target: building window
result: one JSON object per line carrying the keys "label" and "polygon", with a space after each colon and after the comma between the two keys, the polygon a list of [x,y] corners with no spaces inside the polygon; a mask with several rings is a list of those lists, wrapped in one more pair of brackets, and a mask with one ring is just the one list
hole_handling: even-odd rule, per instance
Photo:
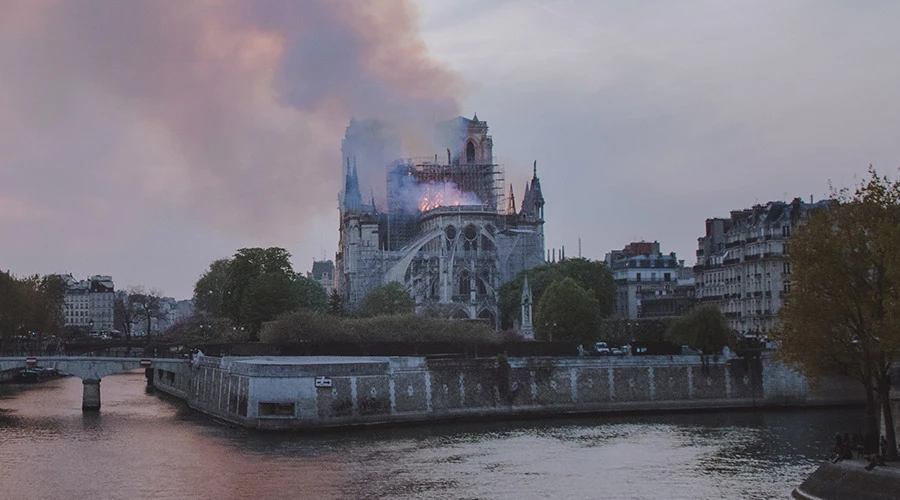
{"label": "building window", "polygon": [[475,148],[473,142],[469,141],[466,147],[466,159],[467,163],[471,164],[475,162]]}
{"label": "building window", "polygon": [[664,273],[664,281],[668,282],[671,281],[671,273]]}
{"label": "building window", "polygon": [[789,262],[784,262],[783,265],[783,273],[786,274],[790,274],[791,272],[791,263]]}
{"label": "building window", "polygon": [[639,282],[641,281],[641,273],[636,273],[636,281]]}
{"label": "building window", "polygon": [[782,227],[782,236],[785,237],[790,237],[791,235],[791,227],[787,225],[786,225]]}

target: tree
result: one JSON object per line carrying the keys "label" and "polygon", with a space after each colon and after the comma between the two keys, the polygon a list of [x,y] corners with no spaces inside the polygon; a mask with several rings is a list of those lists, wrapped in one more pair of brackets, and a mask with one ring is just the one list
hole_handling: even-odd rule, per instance
{"label": "tree", "polygon": [[328,308],[328,296],[319,284],[295,273],[290,265],[290,253],[282,248],[244,248],[237,251],[232,259],[215,260],[195,285],[194,292],[195,304],[201,316],[211,320],[228,319],[235,331],[246,331],[252,340],[256,338],[264,322],[270,321],[282,314],[304,308],[319,311]]}
{"label": "tree", "polygon": [[40,277],[36,275],[20,279],[7,272],[0,272],[0,350],[11,342],[26,339],[40,344],[46,334],[60,334],[64,323],[63,306],[65,291],[65,284],[59,276],[50,276]]}
{"label": "tree", "polygon": [[344,313],[343,300],[341,296],[336,289],[333,289],[331,294],[329,298],[329,302],[328,309],[330,315],[337,316],[342,316]]}
{"label": "tree", "polygon": [[726,318],[716,306],[711,304],[702,304],[693,308],[685,315],[674,320],[667,329],[666,337],[673,342],[700,350],[704,354],[716,354],[721,352],[724,347],[733,347],[735,343],[735,337],[729,326]]}
{"label": "tree", "polygon": [[296,284],[294,276],[278,272],[270,272],[254,277],[249,283],[243,294],[244,299],[241,304],[240,325],[249,329],[253,338],[259,331],[263,322],[271,320],[286,312],[296,310],[299,305],[299,290]]}
{"label": "tree", "polygon": [[573,279],[583,288],[593,293],[597,301],[599,314],[604,317],[609,316],[615,309],[615,283],[611,272],[603,261],[594,261],[584,258],[566,258],[557,264],[562,274]]}
{"label": "tree", "polygon": [[[244,248],[237,251],[227,268],[221,303],[220,313],[231,320],[235,325],[248,326],[250,320],[242,315],[252,310],[244,305],[251,288],[251,284],[261,276],[266,274],[270,276],[280,275],[293,281],[296,276],[292,269],[290,262],[290,253],[282,248],[273,247],[271,248]],[[258,280],[256,286],[257,291],[262,285]],[[254,318],[260,315],[253,313]]]}
{"label": "tree", "polygon": [[594,340],[598,337],[602,318],[594,294],[580,286],[573,278],[567,277],[552,283],[544,292],[540,298],[535,316],[535,335],[538,340],[569,341],[577,341],[581,342]]}
{"label": "tree", "polygon": [[114,328],[122,332],[126,337],[130,339],[133,325],[138,321],[139,312],[130,301],[127,293],[123,291],[118,291],[115,293],[113,310],[114,314]]}
{"label": "tree", "polygon": [[196,283],[194,289],[194,301],[195,309],[202,314],[214,317],[224,316],[223,311],[223,299],[225,292],[225,288],[228,276],[228,270],[232,259],[218,259],[211,263],[208,270],[204,273]]}
{"label": "tree", "polygon": [[141,287],[136,287],[129,291],[127,298],[128,302],[127,306],[132,312],[134,322],[146,322],[146,328],[145,332],[149,339],[151,332],[153,319],[160,319],[165,317],[162,308],[161,292],[155,291],[145,292]]}
{"label": "tree", "polygon": [[324,311],[328,309],[329,305],[329,297],[322,286],[314,280],[299,275],[295,275],[294,284],[296,299],[296,306],[291,310],[302,309],[308,309],[318,311]]}
{"label": "tree", "polygon": [[406,314],[413,314],[415,307],[415,301],[408,293],[402,284],[398,282],[392,282],[387,284],[373,289],[364,297],[361,307],[361,313],[367,317],[387,315]]}
{"label": "tree", "polygon": [[37,285],[40,297],[40,321],[39,330],[48,333],[55,333],[60,331],[66,322],[63,313],[63,306],[65,297],[66,287],[65,281],[58,275],[47,275],[40,279]]}
{"label": "tree", "polygon": [[854,377],[862,384],[866,394],[868,431],[878,437],[875,395],[880,398],[890,459],[896,458],[896,439],[889,397],[891,364],[900,358],[900,223],[900,183],[881,176],[870,166],[868,179],[860,183],[851,194],[847,188],[832,192],[833,201],[828,208],[809,213],[805,221],[794,230],[788,258],[791,268],[790,292],[781,311],[782,329],[777,334],[780,357],[813,379],[825,374],[837,372]]}
{"label": "tree", "polygon": [[593,292],[598,312],[601,316],[606,317],[613,311],[615,304],[615,287],[611,273],[604,263],[583,258],[573,258],[554,263],[548,263],[520,273],[517,277],[501,286],[500,291],[499,307],[501,316],[501,325],[505,327],[511,327],[520,314],[521,294],[525,276],[527,275],[535,304],[539,303],[541,297],[545,289],[552,283],[560,279],[567,277],[571,278],[584,289]]}
{"label": "tree", "polygon": [[0,350],[5,349],[7,344],[13,339],[19,328],[22,322],[20,311],[22,306],[22,297],[20,292],[21,286],[17,279],[7,272],[0,272]]}

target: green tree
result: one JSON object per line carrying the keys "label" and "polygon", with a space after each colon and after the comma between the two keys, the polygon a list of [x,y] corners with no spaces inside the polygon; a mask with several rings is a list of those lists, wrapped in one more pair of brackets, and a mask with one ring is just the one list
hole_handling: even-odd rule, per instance
{"label": "green tree", "polygon": [[271,276],[280,275],[293,279],[295,275],[290,263],[290,253],[282,248],[274,247],[270,248],[244,248],[237,251],[227,269],[221,304],[221,314],[231,319],[234,324],[247,327],[248,321],[242,315],[250,310],[244,304],[252,282],[260,276],[266,274]]}
{"label": "green tree", "polygon": [[243,299],[240,315],[241,321],[240,325],[249,328],[252,336],[259,332],[263,322],[271,320],[283,313],[296,309],[298,300],[293,276],[284,273],[272,272],[262,274],[253,278],[243,292]]}
{"label": "green tree", "polygon": [[595,340],[599,334],[602,320],[596,298],[593,293],[580,286],[573,278],[566,277],[552,283],[544,292],[540,298],[535,316],[535,337],[539,340],[566,341],[588,341]]}
{"label": "green tree", "polygon": [[65,284],[59,276],[30,276],[19,280],[8,272],[0,272],[0,350],[19,337],[40,343],[45,334],[60,334],[64,321],[62,309],[65,291]]}
{"label": "green tree", "polygon": [[219,259],[212,262],[207,270],[195,284],[193,297],[195,308],[199,313],[214,317],[224,316],[223,311],[223,297],[225,293],[225,288],[228,276],[228,270],[232,259]]}
{"label": "green tree", "polygon": [[685,315],[672,321],[666,331],[666,336],[670,341],[693,348],[701,350],[703,354],[716,354],[721,352],[724,347],[733,347],[735,343],[735,337],[728,324],[727,319],[716,306],[709,304],[702,304],[695,307]]}
{"label": "green tree", "polygon": [[615,285],[612,273],[603,261],[594,261],[584,258],[567,258],[557,264],[563,276],[571,277],[583,288],[593,293],[598,305],[598,313],[604,317],[608,317],[615,309]]}
{"label": "green tree", "polygon": [[334,316],[342,316],[344,313],[343,299],[336,289],[333,289],[331,294],[329,298],[329,304],[328,309],[330,314]]}
{"label": "green tree", "polygon": [[361,313],[368,317],[385,315],[410,314],[414,312],[415,306],[415,301],[407,292],[402,284],[398,282],[392,282],[376,288],[370,291],[364,298],[361,307]]}
{"label": "green tree", "polygon": [[854,377],[862,384],[866,394],[868,429],[873,435],[878,436],[875,396],[880,399],[891,459],[896,457],[896,440],[889,397],[891,364],[900,359],[900,227],[900,182],[887,180],[870,167],[868,179],[860,183],[852,193],[846,188],[832,192],[833,201],[828,208],[809,213],[805,221],[794,229],[788,255],[791,289],[780,312],[783,327],[777,335],[780,357],[813,379],[825,374],[838,372]]}
{"label": "green tree", "polygon": [[329,305],[329,297],[322,286],[314,280],[296,274],[294,281],[294,285],[296,297],[296,302],[295,307],[291,310],[300,309],[308,309],[318,311],[324,311],[328,309]]}
{"label": "green tree", "polygon": [[8,272],[0,272],[0,350],[6,349],[9,344],[13,341],[23,321],[21,314],[23,298],[21,292],[21,285],[18,280]]}
{"label": "green tree", "polygon": [[535,304],[538,304],[545,289],[552,283],[560,279],[567,277],[571,278],[584,289],[593,292],[598,312],[604,318],[613,312],[615,304],[615,287],[611,273],[604,263],[583,258],[574,258],[555,263],[545,264],[521,273],[514,279],[501,286],[500,291],[499,307],[501,316],[501,325],[505,328],[511,327],[520,314],[521,294],[525,276],[527,275]]}
{"label": "green tree", "polygon": [[303,308],[314,310],[325,310],[328,306],[328,296],[319,284],[295,273],[290,265],[290,254],[284,248],[244,248],[237,251],[232,259],[215,260],[195,285],[194,292],[195,304],[204,321],[216,321],[227,318],[235,332],[246,331],[252,340],[256,338],[264,322],[270,321],[285,313]]}
{"label": "green tree", "polygon": [[56,333],[62,330],[65,323],[65,319],[63,313],[63,309],[66,287],[64,280],[58,275],[49,275],[41,278],[38,287],[41,298],[41,313],[42,321],[41,330],[48,333]]}

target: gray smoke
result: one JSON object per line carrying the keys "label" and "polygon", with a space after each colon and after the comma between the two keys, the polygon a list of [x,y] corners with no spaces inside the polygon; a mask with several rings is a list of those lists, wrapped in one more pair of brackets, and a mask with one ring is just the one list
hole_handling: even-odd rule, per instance
{"label": "gray smoke", "polygon": [[0,189],[0,201],[6,204],[34,205],[37,192],[58,204],[50,210],[94,211],[93,197],[105,214],[119,203],[159,203],[233,234],[297,237],[306,221],[335,209],[334,194],[340,190],[341,136],[352,115],[394,122],[405,144],[427,143],[420,133],[436,119],[455,115],[461,79],[430,59],[417,31],[415,8],[406,0],[278,0],[179,2],[148,0],[74,0],[65,2],[0,0],[0,180],[25,188],[16,198]]}

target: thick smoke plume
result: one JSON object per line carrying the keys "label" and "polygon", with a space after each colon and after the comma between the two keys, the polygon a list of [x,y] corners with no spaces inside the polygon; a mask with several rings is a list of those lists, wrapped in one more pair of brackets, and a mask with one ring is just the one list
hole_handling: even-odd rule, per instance
{"label": "thick smoke plume", "polygon": [[[219,229],[240,234],[297,238],[306,220],[334,210],[341,185],[341,139],[350,117],[373,118],[395,124],[406,145],[426,141],[417,132],[431,129],[434,121],[456,115],[461,84],[456,75],[431,60],[417,32],[416,9],[406,0],[205,0],[201,1],[117,0],[0,0],[0,201],[15,198],[2,185],[24,187],[28,199],[40,193],[56,201],[58,210],[95,209],[112,217],[116,209],[109,204],[162,200],[179,212],[209,222]],[[101,191],[104,197],[86,196]]]}

